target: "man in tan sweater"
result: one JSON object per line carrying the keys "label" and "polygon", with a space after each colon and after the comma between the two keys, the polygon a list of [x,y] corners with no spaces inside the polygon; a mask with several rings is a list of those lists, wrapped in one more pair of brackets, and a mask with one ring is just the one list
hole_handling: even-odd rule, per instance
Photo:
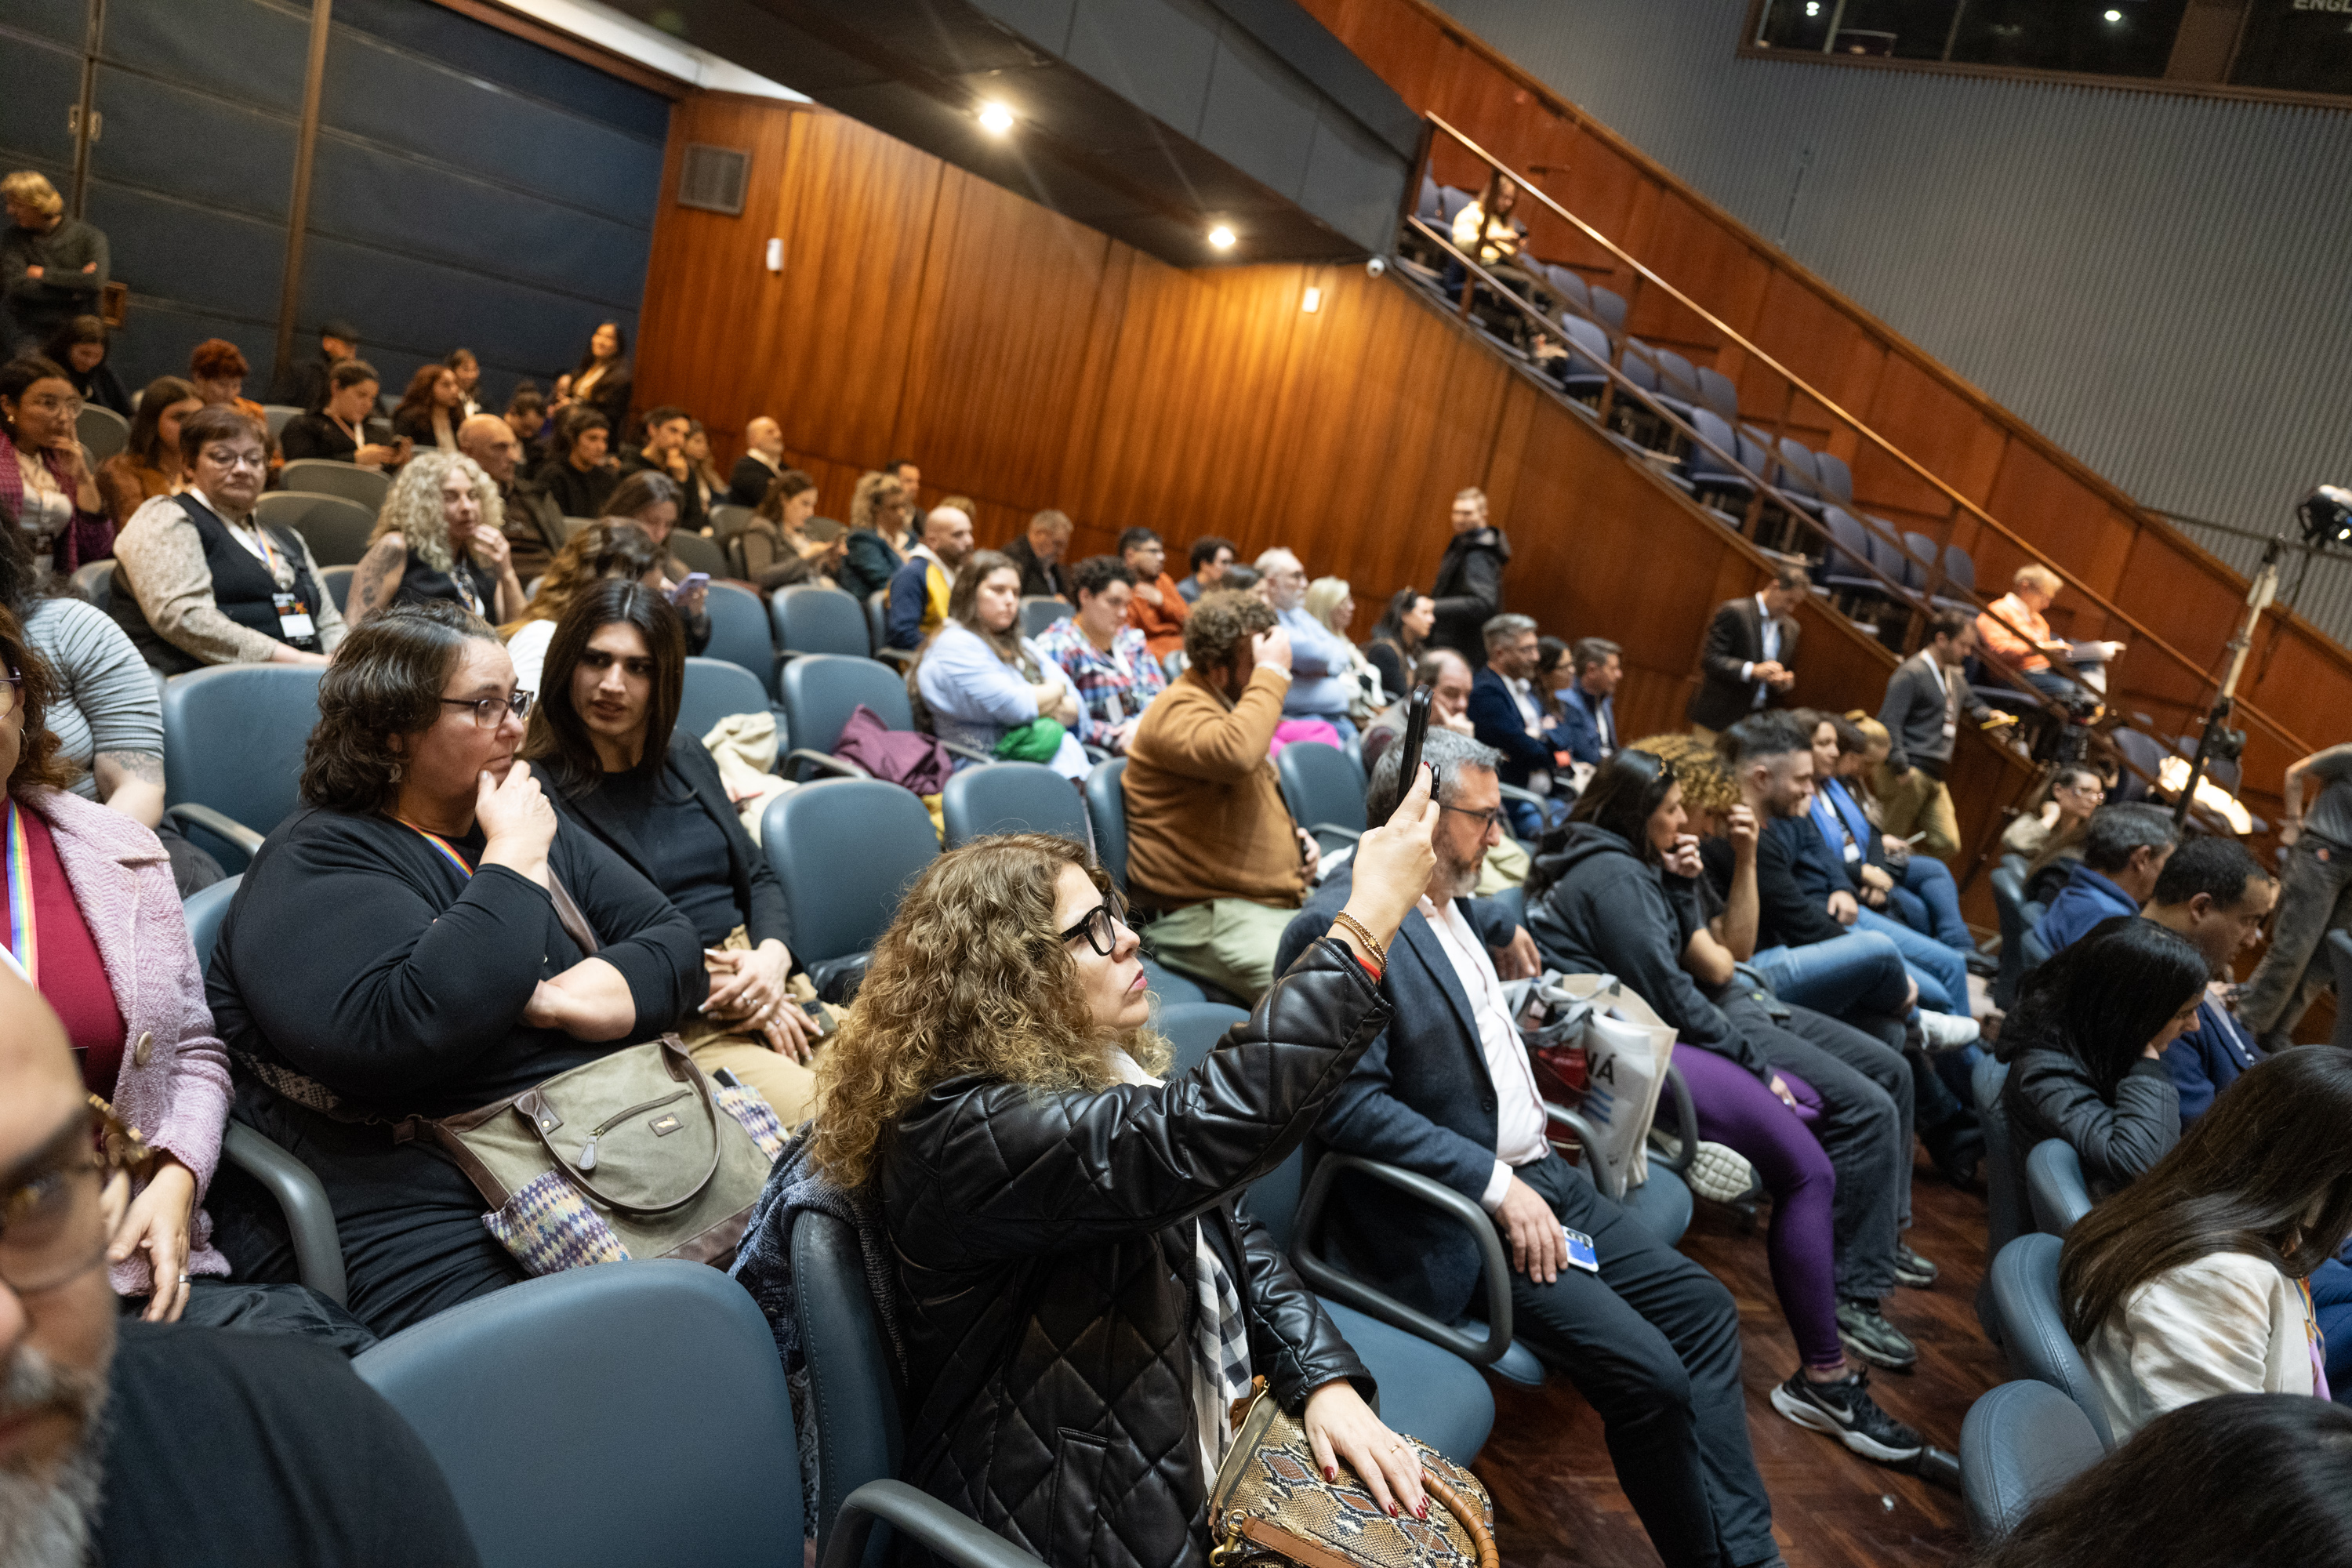
{"label": "man in tan sweater", "polygon": [[1295,825],[1281,795],[1269,748],[1290,683],[1291,645],[1270,606],[1252,594],[1216,592],[1203,595],[1184,626],[1188,669],[1146,709],[1129,748],[1123,783],[1129,839],[1129,883],[1137,906],[1160,914],[1142,932],[1146,950],[1160,963],[1254,1002],[1271,986],[1280,937],[1312,881],[1318,862],[1314,840]]}

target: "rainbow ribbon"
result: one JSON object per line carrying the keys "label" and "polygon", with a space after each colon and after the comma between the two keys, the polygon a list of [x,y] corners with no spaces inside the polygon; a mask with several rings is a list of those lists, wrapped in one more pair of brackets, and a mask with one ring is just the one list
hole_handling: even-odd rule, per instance
{"label": "rainbow ribbon", "polygon": [[461,876],[469,879],[474,873],[472,868],[447,838],[402,819],[394,818],[426,840],[458,870]]}
{"label": "rainbow ribbon", "polygon": [[30,852],[20,808],[12,797],[7,806],[6,826],[5,868],[9,909],[8,946],[27,980],[37,985],[37,944]]}

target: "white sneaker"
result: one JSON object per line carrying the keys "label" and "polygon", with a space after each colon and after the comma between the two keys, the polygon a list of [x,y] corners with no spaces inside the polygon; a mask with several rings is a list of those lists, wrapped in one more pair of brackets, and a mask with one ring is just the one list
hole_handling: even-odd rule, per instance
{"label": "white sneaker", "polygon": [[1921,1008],[1917,1014],[1926,1049],[1932,1056],[1958,1050],[1977,1042],[1980,1037],[1980,1026],[1975,1020]]}
{"label": "white sneaker", "polygon": [[[1757,1184],[1752,1165],[1747,1158],[1727,1146],[1700,1140],[1694,1149],[1692,1161],[1683,1177],[1694,1194],[1720,1204],[1734,1204],[1746,1197]],[[1654,1131],[1652,1137],[1670,1162],[1680,1156],[1681,1142],[1668,1134]]]}

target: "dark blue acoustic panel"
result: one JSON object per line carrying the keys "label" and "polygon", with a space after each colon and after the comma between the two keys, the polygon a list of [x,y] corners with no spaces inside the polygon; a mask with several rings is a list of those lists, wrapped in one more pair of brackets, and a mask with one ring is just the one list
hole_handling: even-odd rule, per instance
{"label": "dark blue acoustic panel", "polygon": [[260,401],[267,394],[275,334],[273,300],[269,320],[245,320],[214,312],[181,301],[140,296],[134,302],[125,328],[115,335],[110,359],[127,390],[137,391],[159,375],[186,376],[193,346],[210,338],[222,338],[237,345],[252,368],[244,387],[245,395]]}
{"label": "dark blue acoustic panel", "polygon": [[[109,235],[114,275],[138,295],[173,299],[228,316],[276,321],[286,240],[283,224],[234,214],[143,190],[93,181],[85,216]],[[266,378],[267,365],[257,365],[257,374]]]}
{"label": "dark blue acoustic panel", "polygon": [[244,104],[299,116],[302,100],[310,22],[308,7],[249,0],[109,0],[101,58]]}
{"label": "dark blue acoustic panel", "polygon": [[98,79],[98,101],[104,114],[104,133],[90,148],[92,179],[142,188],[282,226],[288,215],[299,126],[293,118],[101,66]]}
{"label": "dark blue acoustic panel", "polygon": [[0,33],[0,149],[14,168],[37,164],[54,177],[71,167],[74,140],[68,126],[68,113],[79,98],[80,58],[78,51],[61,49]]}
{"label": "dark blue acoustic panel", "polygon": [[[0,0],[0,27],[60,45],[78,54],[83,47],[86,29],[87,0]],[[13,58],[17,39],[0,40],[0,48]]]}
{"label": "dark blue acoustic panel", "polygon": [[410,0],[335,0],[335,24],[370,33],[433,60],[462,62],[467,75],[499,84],[588,120],[662,145],[667,135],[668,102],[662,96],[439,6]]}

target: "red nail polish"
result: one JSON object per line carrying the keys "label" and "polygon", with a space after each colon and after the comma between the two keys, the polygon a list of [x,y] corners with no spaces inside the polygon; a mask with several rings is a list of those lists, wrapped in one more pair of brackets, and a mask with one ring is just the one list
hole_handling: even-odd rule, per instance
{"label": "red nail polish", "polygon": [[1326,1467],[1325,1473],[1327,1481],[1336,1481],[1337,1472],[1334,1467]]}
{"label": "red nail polish", "polygon": [[1388,1510],[1391,1518],[1400,1517],[1400,1510],[1395,1505],[1391,1504]]}
{"label": "red nail polish", "polygon": [[1417,1517],[1424,1521],[1428,1518],[1428,1505],[1427,1500],[1423,1500],[1417,1508]]}

